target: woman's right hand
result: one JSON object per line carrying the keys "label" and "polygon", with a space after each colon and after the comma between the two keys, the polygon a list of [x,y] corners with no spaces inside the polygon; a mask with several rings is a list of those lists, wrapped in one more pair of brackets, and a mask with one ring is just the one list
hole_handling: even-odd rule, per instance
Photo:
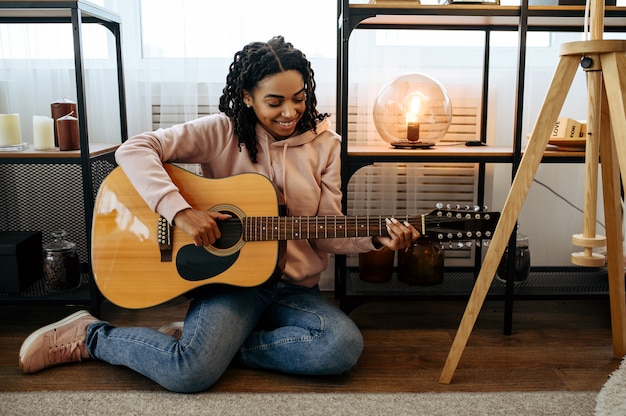
{"label": "woman's right hand", "polygon": [[216,222],[231,218],[230,215],[217,212],[213,212],[197,210],[192,208],[188,208],[177,213],[174,218],[174,222],[175,226],[181,229],[193,239],[196,246],[206,246],[214,244],[221,236],[220,230]]}

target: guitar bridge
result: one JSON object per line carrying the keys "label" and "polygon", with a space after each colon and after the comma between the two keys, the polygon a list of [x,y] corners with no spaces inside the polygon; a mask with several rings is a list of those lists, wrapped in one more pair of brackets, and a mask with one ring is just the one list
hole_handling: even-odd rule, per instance
{"label": "guitar bridge", "polygon": [[161,256],[161,262],[172,262],[172,230],[170,225],[168,221],[162,216],[160,216],[158,221],[157,230],[157,240]]}

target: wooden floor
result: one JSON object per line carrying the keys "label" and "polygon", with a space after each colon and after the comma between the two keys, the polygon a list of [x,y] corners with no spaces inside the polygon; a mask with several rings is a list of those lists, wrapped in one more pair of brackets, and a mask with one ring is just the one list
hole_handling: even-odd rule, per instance
{"label": "wooden floor", "polygon": [[[222,392],[446,392],[457,391],[480,392],[513,391],[598,391],[621,361],[613,357],[608,306],[607,300],[516,301],[512,335],[503,336],[503,303],[494,301],[486,302],[450,385],[439,384],[438,380],[465,306],[461,301],[438,301],[375,303],[363,305],[354,310],[351,316],[362,330],[365,340],[365,350],[356,368],[348,374],[340,377],[302,377],[231,367],[212,390]],[[62,366],[31,375],[21,375],[18,366],[18,352],[22,341],[33,330],[61,318],[79,308],[59,306],[18,306],[0,305],[0,391],[81,390],[163,390],[160,386],[126,368],[112,366],[95,360]],[[104,302],[101,317],[119,326],[147,326],[156,328],[169,321],[183,319],[187,304],[159,307],[147,310],[125,310]]]}

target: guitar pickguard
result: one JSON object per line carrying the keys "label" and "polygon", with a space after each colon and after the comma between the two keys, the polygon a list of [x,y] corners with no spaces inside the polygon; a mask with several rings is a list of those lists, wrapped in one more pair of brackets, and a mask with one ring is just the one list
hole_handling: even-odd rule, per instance
{"label": "guitar pickguard", "polygon": [[190,281],[196,281],[207,280],[228,270],[237,260],[239,256],[239,250],[227,256],[217,256],[212,254],[203,247],[190,244],[181,247],[176,256],[176,267],[179,274],[183,279]]}

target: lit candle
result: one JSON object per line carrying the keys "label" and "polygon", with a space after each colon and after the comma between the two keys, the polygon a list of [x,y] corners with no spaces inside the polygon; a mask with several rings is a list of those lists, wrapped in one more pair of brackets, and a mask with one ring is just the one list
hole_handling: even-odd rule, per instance
{"label": "lit candle", "polygon": [[55,147],[54,142],[54,123],[53,119],[48,117],[35,115],[33,118],[33,129],[34,149],[40,150],[51,149]]}
{"label": "lit candle", "polygon": [[420,137],[420,124],[417,122],[407,122],[407,140],[410,142],[415,142],[419,141]]}
{"label": "lit candle", "polygon": [[80,149],[80,138],[78,124],[78,119],[69,114],[56,120],[57,127],[59,149],[63,151],[68,150],[76,150]]}
{"label": "lit candle", "polygon": [[419,141],[420,137],[420,125],[418,119],[420,108],[420,101],[421,101],[419,97],[413,96],[410,102],[409,110],[406,114],[407,134],[407,140],[410,142],[415,142]]}
{"label": "lit candle", "polygon": [[20,119],[19,114],[0,114],[0,147],[6,147],[20,145],[22,144],[20,124]]}

